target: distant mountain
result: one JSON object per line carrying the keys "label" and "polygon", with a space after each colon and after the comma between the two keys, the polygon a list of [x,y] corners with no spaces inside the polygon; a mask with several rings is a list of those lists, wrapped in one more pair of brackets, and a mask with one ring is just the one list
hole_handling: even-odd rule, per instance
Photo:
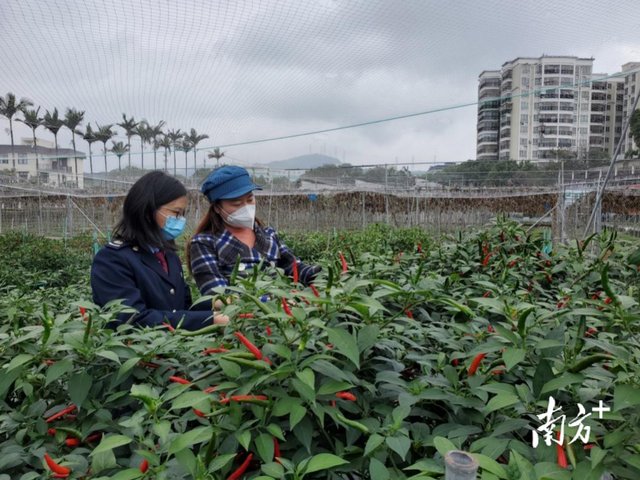
{"label": "distant mountain", "polygon": [[320,154],[308,154],[284,160],[271,162],[266,164],[267,167],[271,169],[311,169],[320,167],[328,164],[337,165],[341,164],[340,160],[334,157]]}

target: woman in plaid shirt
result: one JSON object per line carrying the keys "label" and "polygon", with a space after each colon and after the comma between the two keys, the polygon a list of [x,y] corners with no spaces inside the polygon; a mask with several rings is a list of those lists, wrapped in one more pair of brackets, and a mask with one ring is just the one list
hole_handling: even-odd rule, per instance
{"label": "woman in plaid shirt", "polygon": [[210,295],[215,287],[227,286],[239,254],[241,258],[238,275],[247,276],[248,271],[256,266],[262,261],[283,269],[287,275],[292,275],[294,263],[297,263],[300,283],[309,285],[322,267],[308,265],[299,260],[280,239],[276,231],[264,225],[255,215],[256,204],[253,191],[263,189],[253,183],[246,169],[235,166],[224,166],[213,171],[202,186],[202,192],[210,203],[210,208],[198,226],[194,235],[190,240],[187,255],[189,268],[202,295]]}

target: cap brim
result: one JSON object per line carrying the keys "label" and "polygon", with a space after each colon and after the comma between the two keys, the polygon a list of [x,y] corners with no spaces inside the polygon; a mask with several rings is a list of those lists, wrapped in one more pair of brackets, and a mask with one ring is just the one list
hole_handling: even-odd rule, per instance
{"label": "cap brim", "polygon": [[218,198],[219,200],[232,199],[238,198],[243,196],[255,190],[262,190],[263,188],[259,186],[255,185],[252,185],[240,188]]}

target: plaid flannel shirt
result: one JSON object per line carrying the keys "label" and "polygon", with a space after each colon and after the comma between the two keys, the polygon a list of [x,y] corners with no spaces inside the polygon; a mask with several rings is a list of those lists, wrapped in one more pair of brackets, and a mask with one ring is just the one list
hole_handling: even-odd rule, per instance
{"label": "plaid flannel shirt", "polygon": [[299,260],[281,240],[275,230],[256,225],[254,229],[256,237],[254,248],[250,248],[226,230],[220,234],[198,234],[193,237],[190,243],[191,267],[194,278],[201,293],[206,296],[215,287],[226,286],[234,268],[239,254],[242,258],[238,274],[240,276],[247,277],[250,270],[259,264],[262,260],[276,267],[284,269],[285,275],[292,276],[294,262],[298,263],[299,281],[307,287],[322,267],[308,265]]}

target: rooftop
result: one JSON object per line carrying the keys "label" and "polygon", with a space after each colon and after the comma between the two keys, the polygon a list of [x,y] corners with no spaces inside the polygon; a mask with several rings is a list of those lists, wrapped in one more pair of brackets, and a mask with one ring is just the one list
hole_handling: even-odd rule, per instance
{"label": "rooftop", "polygon": [[35,152],[33,146],[15,145],[12,149],[12,145],[4,145],[0,144],[0,154],[11,154],[12,150],[15,154],[32,154],[36,153],[43,156],[50,157],[84,157],[85,155],[83,152],[60,148],[56,152],[56,148],[50,148],[38,146]]}

